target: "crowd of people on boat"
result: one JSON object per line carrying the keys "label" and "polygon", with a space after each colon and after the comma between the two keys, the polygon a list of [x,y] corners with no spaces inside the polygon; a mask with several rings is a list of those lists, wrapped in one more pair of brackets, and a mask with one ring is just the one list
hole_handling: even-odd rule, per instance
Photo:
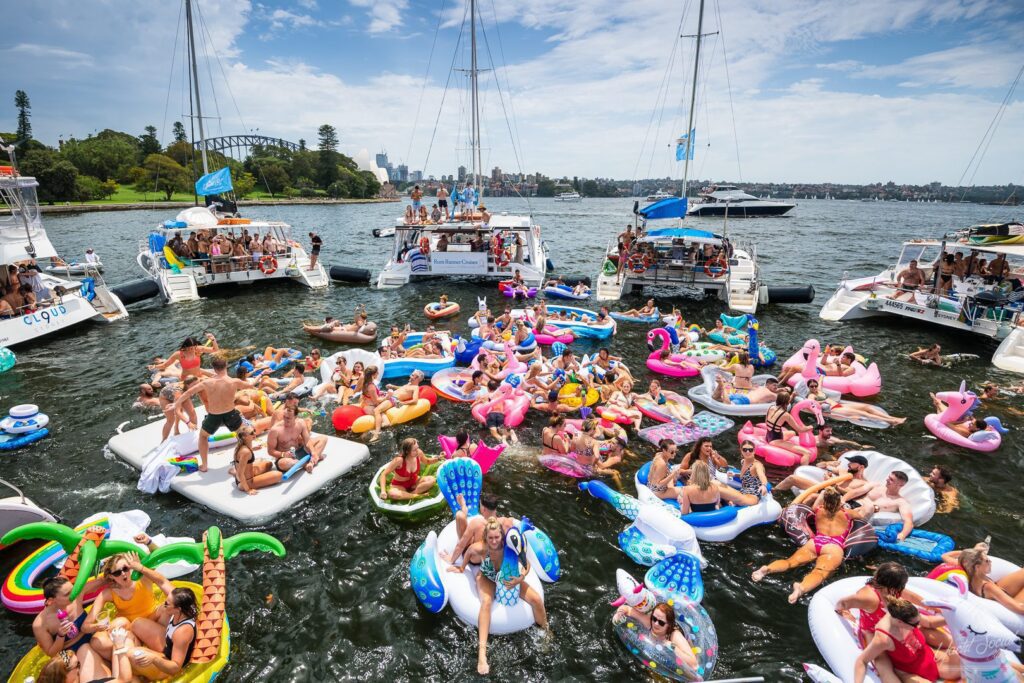
{"label": "crowd of people on boat", "polygon": [[1013,290],[1018,290],[1024,287],[1024,273],[1012,271],[1005,254],[999,253],[990,261],[981,257],[979,253],[972,250],[966,257],[962,251],[949,252],[943,251],[934,263],[930,264],[930,273],[921,268],[918,258],[910,260],[906,267],[897,272],[893,283],[896,291],[889,297],[894,300],[915,301],[915,293],[934,293],[941,297],[950,297],[958,283],[962,283],[973,277],[986,286],[993,286],[1009,281]]}
{"label": "crowd of people on boat", "polygon": [[[250,234],[248,228],[242,228],[237,234],[233,228],[221,229],[201,229],[190,231],[186,239],[179,230],[166,244],[178,259],[203,265],[209,273],[223,273],[252,270],[267,268],[264,258],[283,258],[291,253],[292,244],[269,228],[262,237],[257,230]],[[318,243],[319,237],[310,232],[314,253],[319,254]],[[316,266],[311,252],[311,268]]]}

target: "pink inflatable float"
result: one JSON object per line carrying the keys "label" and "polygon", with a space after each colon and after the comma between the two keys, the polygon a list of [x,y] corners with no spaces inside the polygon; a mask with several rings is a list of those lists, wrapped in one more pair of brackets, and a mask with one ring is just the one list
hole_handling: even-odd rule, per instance
{"label": "pink inflatable float", "polygon": [[504,382],[496,391],[496,395],[491,400],[473,407],[471,412],[473,417],[482,424],[486,424],[486,418],[489,413],[495,412],[504,413],[504,425],[513,429],[521,424],[530,405],[530,397],[522,389],[516,388]]}
{"label": "pink inflatable float", "polygon": [[[491,447],[481,440],[477,442],[476,449],[470,457],[480,465],[481,469],[485,475],[505,449],[505,445],[501,444]],[[450,459],[457,448],[457,442],[456,437],[444,435],[438,435],[437,439],[446,458]]]}
{"label": "pink inflatable float", "polygon": [[[765,441],[767,431],[766,422],[755,425],[749,420],[737,434],[738,444],[749,439],[755,443],[755,454],[770,464],[786,468],[796,467],[801,464],[801,456],[794,452],[778,446],[778,440],[769,443]],[[798,425],[804,426],[799,413],[806,410],[815,415],[819,426],[825,424],[819,402],[808,398],[799,402],[791,409],[790,413]],[[805,449],[810,455],[808,464],[814,462],[817,454],[816,439],[814,432],[810,430],[786,439],[788,443]]]}
{"label": "pink inflatable float", "polygon": [[[843,394],[851,394],[858,397],[876,396],[881,390],[881,379],[877,364],[871,363],[867,368],[859,361],[854,361],[850,366],[852,374],[846,376],[828,375],[819,364],[821,350],[818,340],[811,339],[785,363],[783,367],[802,367],[801,375],[794,375],[789,380],[790,386],[794,386],[802,379],[819,378],[823,388],[837,391]],[[852,352],[852,347],[847,347],[843,353]]]}
{"label": "pink inflatable float", "polygon": [[[571,344],[576,338],[571,334],[559,331],[559,334],[539,333],[535,333],[534,336],[538,344],[548,346],[558,342],[565,344]],[[558,331],[554,328],[549,328],[553,331]]]}
{"label": "pink inflatable float", "polygon": [[[668,363],[661,360],[660,356],[662,352],[671,348],[671,340],[668,331],[663,328],[656,328],[649,331],[647,336],[648,346],[652,351],[647,360],[647,366],[651,371],[668,376],[679,377],[692,377],[699,374],[701,365],[696,359],[679,354],[670,354]],[[655,342],[659,337],[661,341],[661,347],[655,350]]]}
{"label": "pink inflatable float", "polygon": [[968,414],[978,403],[976,393],[966,390],[966,383],[962,382],[958,391],[939,392],[935,396],[947,406],[940,414],[932,413],[925,416],[924,421],[926,428],[936,437],[954,445],[977,451],[986,452],[994,451],[1000,447],[1002,434],[1008,431],[1001,424],[999,418],[993,416],[984,419],[987,428],[975,431],[967,438],[949,426],[969,418]]}
{"label": "pink inflatable float", "polygon": [[[503,356],[506,360],[502,371],[495,376],[503,380],[513,374],[525,373],[528,370],[526,364],[518,360],[510,341],[505,341]],[[494,355],[499,355],[496,352],[481,348],[478,354],[473,360],[470,366],[470,370],[481,370],[479,363],[479,359],[481,354]]]}

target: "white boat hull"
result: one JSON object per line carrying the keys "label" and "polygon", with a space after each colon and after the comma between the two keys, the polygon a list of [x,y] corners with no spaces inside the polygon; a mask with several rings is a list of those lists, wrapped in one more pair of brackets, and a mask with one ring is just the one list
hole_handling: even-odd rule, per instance
{"label": "white boat hull", "polygon": [[102,292],[97,287],[97,297],[110,300],[110,310],[108,314],[103,313],[79,295],[66,296],[58,303],[42,308],[35,312],[7,319],[0,320],[0,346],[16,346],[71,327],[91,319],[108,322],[125,318],[127,314],[117,297],[104,288]]}
{"label": "white boat hull", "polygon": [[1024,328],[1016,327],[1001,343],[992,357],[992,362],[997,368],[1015,373],[1024,374]]}

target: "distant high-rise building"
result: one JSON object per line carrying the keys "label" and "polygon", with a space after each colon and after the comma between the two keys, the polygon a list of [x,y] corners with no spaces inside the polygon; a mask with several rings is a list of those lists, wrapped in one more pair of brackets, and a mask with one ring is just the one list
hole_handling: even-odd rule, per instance
{"label": "distant high-rise building", "polygon": [[458,183],[462,183],[466,181],[467,171],[466,166],[458,166]]}
{"label": "distant high-rise building", "polygon": [[409,175],[408,166],[404,164],[401,164],[396,167],[396,171],[395,173],[397,182],[409,182]]}
{"label": "distant high-rise building", "polygon": [[501,182],[503,174],[501,168],[496,166],[492,169],[491,176],[491,180],[494,182]]}
{"label": "distant high-rise building", "polygon": [[409,182],[418,182],[422,181],[423,177],[423,172],[419,170],[415,170],[408,173],[408,178]]}
{"label": "distant high-rise building", "polygon": [[387,151],[383,151],[376,154],[376,164],[379,168],[383,169],[387,169],[390,165],[388,160]]}

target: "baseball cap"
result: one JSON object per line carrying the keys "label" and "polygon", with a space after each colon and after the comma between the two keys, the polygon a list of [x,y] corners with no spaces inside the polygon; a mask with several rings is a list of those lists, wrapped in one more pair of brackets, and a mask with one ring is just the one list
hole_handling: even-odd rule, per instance
{"label": "baseball cap", "polygon": [[855,463],[860,465],[864,467],[868,467],[868,461],[865,456],[859,455],[854,455],[846,458],[848,463]]}

